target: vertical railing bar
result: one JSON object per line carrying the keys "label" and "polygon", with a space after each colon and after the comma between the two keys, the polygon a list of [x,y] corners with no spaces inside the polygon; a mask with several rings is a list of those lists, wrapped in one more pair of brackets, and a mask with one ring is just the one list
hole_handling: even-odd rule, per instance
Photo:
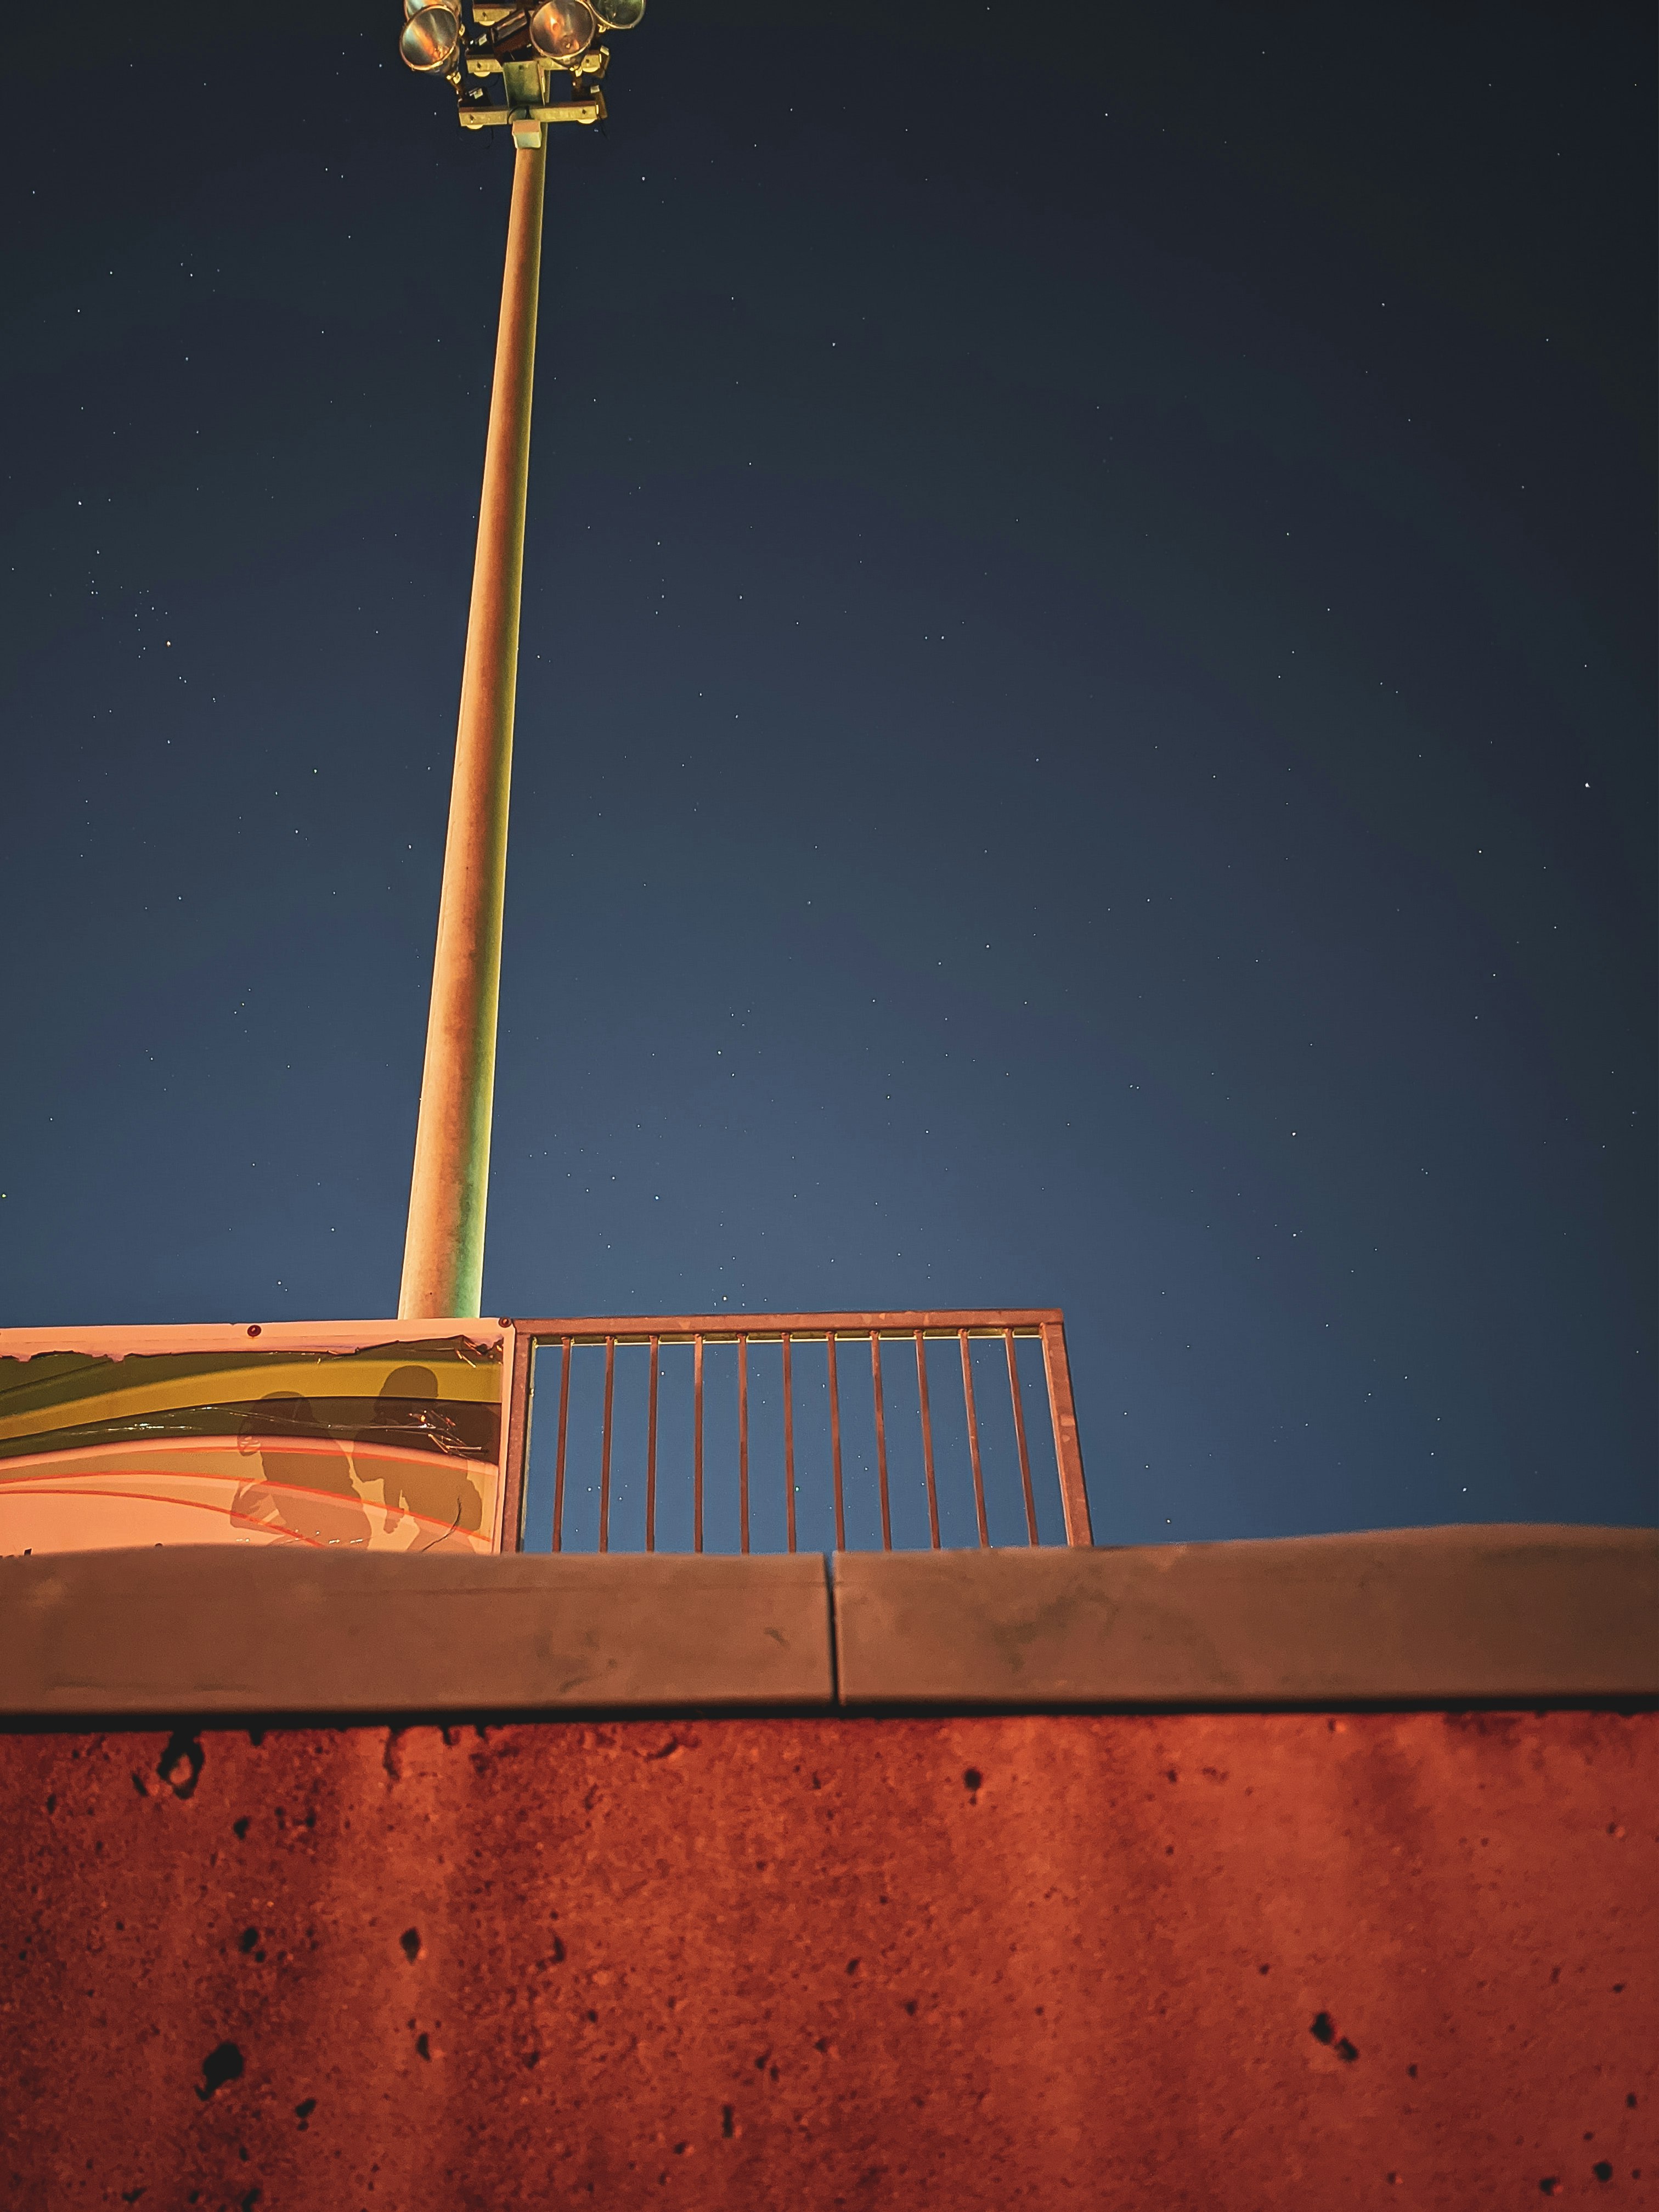
{"label": "vertical railing bar", "polygon": [[884,1430],[884,1417],[879,1334],[872,1330],[871,1336],[872,1384],[879,1493],[884,1551],[892,1551],[890,1498]]}
{"label": "vertical railing bar", "polygon": [[1063,1322],[1046,1322],[1042,1325],[1042,1338],[1061,1499],[1068,1546],[1090,1547],[1094,1542],[1073,1405]]}
{"label": "vertical railing bar", "polygon": [[1008,1366],[1012,1409],[1018,1449],[1029,1545],[1037,1547],[1039,1539],[1029,1452],[1017,1364],[1014,1332],[1011,1327],[1004,1332]]}
{"label": "vertical railing bar", "polygon": [[507,1404],[501,1455],[502,1483],[501,1551],[516,1553],[523,1551],[531,1425],[533,1398],[535,1340],[527,1331],[512,1332],[512,1352],[507,1386]]}
{"label": "vertical railing bar", "polygon": [[974,1393],[968,1331],[964,1328],[959,1334],[964,1401],[972,1470],[979,1542],[981,1548],[989,1548],[989,1539],[975,1403]]}
{"label": "vertical railing bar", "polygon": [[786,1483],[787,1528],[787,1549],[792,1555],[797,1548],[792,1374],[792,1347],[790,1333],[785,1330],[781,1336],[784,1443]]}
{"label": "vertical railing bar", "polygon": [[654,1552],[657,1467],[657,1442],[660,1338],[653,1334],[649,1340],[650,1358],[649,1373],[645,1547],[647,1553]]}
{"label": "vertical railing bar", "polygon": [[927,1497],[931,1547],[937,1551],[941,1548],[926,1359],[924,1332],[919,1328],[915,1333],[921,1423],[924,1453],[924,1467]]}
{"label": "vertical railing bar", "polygon": [[832,1329],[826,1339],[828,1382],[832,1452],[832,1474],[835,1509],[836,1550],[844,1551],[846,1547],[841,1430],[839,1406],[836,1340]]}
{"label": "vertical railing bar", "polygon": [[569,1400],[573,1342],[569,1337],[562,1340],[562,1346],[559,1416],[556,1462],[556,1478],[551,1550],[556,1553],[562,1550],[562,1530],[565,1487]]}
{"label": "vertical railing bar", "polygon": [[738,1372],[739,1485],[739,1521],[740,1552],[746,1556],[750,1550],[748,1387],[748,1339],[740,1334],[738,1338]]}
{"label": "vertical railing bar", "polygon": [[704,1450],[703,1390],[704,1340],[700,1334],[693,1338],[694,1350],[694,1552],[701,1553],[703,1548]]}
{"label": "vertical railing bar", "polygon": [[605,1369],[599,1540],[598,1547],[600,1553],[607,1553],[610,1504],[616,1340],[608,1336],[605,1340]]}

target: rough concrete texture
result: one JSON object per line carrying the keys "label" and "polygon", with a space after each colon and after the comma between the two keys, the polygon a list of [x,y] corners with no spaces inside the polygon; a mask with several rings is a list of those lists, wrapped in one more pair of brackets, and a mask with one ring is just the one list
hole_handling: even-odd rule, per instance
{"label": "rough concrete texture", "polygon": [[1552,1712],[740,1719],[280,1731],[9,1735],[3,1738],[5,2118],[0,2200],[17,2212],[121,2204],[332,2212],[544,2205],[1088,2207],[1522,2207],[1545,2196],[1617,2206],[1659,2197],[1659,1716]]}

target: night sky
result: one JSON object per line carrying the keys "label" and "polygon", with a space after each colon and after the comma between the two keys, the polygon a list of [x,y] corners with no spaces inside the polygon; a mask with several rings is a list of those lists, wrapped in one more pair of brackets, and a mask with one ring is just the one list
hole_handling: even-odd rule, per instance
{"label": "night sky", "polygon": [[[1118,1542],[1468,1521],[1654,1519],[1653,27],[1649,7],[1200,5],[844,8],[654,0],[641,30],[613,40],[608,131],[556,133],[550,163],[485,1303],[497,1314],[1063,1305],[1099,1537]],[[385,1316],[398,1286],[509,178],[504,134],[461,134],[449,94],[398,65],[397,6],[344,0],[310,12],[198,4],[24,21],[5,139],[3,927],[10,1042],[0,1113],[0,1323]]]}

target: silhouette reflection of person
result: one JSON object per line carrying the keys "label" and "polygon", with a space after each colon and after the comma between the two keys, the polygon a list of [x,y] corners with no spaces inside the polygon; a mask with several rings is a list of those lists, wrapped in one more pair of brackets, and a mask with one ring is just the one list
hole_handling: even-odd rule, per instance
{"label": "silhouette reflection of person", "polygon": [[379,1480],[386,1510],[385,1528],[389,1534],[410,1514],[437,1527],[416,1537],[415,1548],[432,1548],[481,1528],[483,1501],[469,1473],[462,1439],[455,1424],[440,1404],[437,1380],[430,1368],[409,1364],[391,1372],[376,1399],[374,1421],[357,1436],[356,1457],[359,1478],[365,1485]]}
{"label": "silhouette reflection of person", "polygon": [[239,1453],[260,1459],[261,1478],[242,1484],[232,1502],[232,1525],[289,1534],[314,1544],[368,1547],[369,1522],[356,1489],[347,1451],[319,1421],[310,1402],[295,1393],[278,1392],[270,1394],[251,1407],[237,1438]]}

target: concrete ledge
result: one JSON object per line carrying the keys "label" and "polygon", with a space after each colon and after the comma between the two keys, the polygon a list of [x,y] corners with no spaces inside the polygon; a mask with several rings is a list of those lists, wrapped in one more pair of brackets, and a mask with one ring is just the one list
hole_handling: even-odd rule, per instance
{"label": "concrete ledge", "polygon": [[840,1701],[844,1705],[972,1704],[1014,1709],[1054,1705],[1192,1706],[1363,1702],[1396,1704],[1644,1697],[1659,1693],[1659,1532],[1570,1527],[1482,1526],[1285,1540],[1118,1549],[837,1555],[834,1584]]}
{"label": "concrete ledge", "polygon": [[822,1557],[428,1556],[176,1547],[0,1559],[0,1714],[21,1717],[606,1711],[952,1705],[1000,1708],[1583,1702],[1659,1696],[1659,1532],[1573,1528],[1483,1527],[1146,1548],[836,1555],[834,1640]]}
{"label": "concrete ledge", "polygon": [[833,1703],[828,1594],[822,1557],[431,1557],[205,1547],[95,1552],[0,1560],[0,1712],[16,1716],[251,1713],[326,1714],[732,1706],[823,1709]]}

